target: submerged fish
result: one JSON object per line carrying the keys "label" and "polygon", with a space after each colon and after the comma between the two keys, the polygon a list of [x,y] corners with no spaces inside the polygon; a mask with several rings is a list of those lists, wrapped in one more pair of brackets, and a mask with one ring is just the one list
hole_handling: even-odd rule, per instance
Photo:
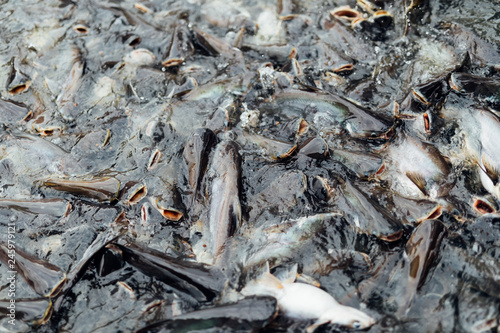
{"label": "submerged fish", "polygon": [[[3,243],[0,246],[0,260],[7,265],[14,265],[12,269],[20,273],[35,292],[44,297],[53,297],[57,296],[66,283],[66,274],[58,267],[50,263],[25,252],[17,247],[11,247],[11,243],[7,244]],[[14,260],[10,259],[14,253]]]}
{"label": "submerged fish", "polygon": [[348,180],[344,181],[340,181],[340,188],[341,196],[337,199],[336,206],[343,211],[348,221],[365,233],[372,234],[381,239],[391,242],[400,239],[403,233],[403,228],[402,223],[394,218],[382,207],[368,196],[355,185]]}
{"label": "submerged fish", "polygon": [[458,92],[469,94],[478,99],[487,103],[496,109],[500,108],[500,79],[485,78],[480,76],[464,73],[452,73],[449,81],[451,88]]}
{"label": "submerged fish", "polygon": [[364,139],[385,138],[390,136],[390,130],[392,129],[393,123],[381,117],[375,116],[374,113],[340,96],[331,94],[319,93],[312,93],[300,91],[289,91],[276,95],[274,103],[267,105],[263,105],[263,107],[274,109],[278,109],[291,116],[303,116],[307,122],[315,125],[321,130],[326,132],[338,130],[345,130],[351,137]]}

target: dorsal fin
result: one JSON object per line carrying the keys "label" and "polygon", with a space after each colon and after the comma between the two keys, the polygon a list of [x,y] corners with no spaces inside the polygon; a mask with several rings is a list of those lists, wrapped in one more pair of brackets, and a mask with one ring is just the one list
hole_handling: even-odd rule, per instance
{"label": "dorsal fin", "polygon": [[426,195],[427,195],[426,187],[427,183],[423,175],[419,173],[415,172],[408,171],[407,173],[406,171],[406,176]]}
{"label": "dorsal fin", "polygon": [[291,283],[295,282],[297,276],[298,266],[298,265],[299,264],[295,263],[290,267],[277,273],[275,272],[276,275],[274,276],[284,283]]}

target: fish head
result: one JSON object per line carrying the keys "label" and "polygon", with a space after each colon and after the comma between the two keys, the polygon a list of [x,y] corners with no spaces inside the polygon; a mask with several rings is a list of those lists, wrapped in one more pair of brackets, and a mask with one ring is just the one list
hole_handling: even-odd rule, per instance
{"label": "fish head", "polygon": [[346,306],[340,305],[337,307],[335,307],[328,310],[321,316],[321,319],[330,321],[332,324],[336,324],[351,328],[353,329],[360,330],[368,328],[375,324],[376,320],[363,312],[354,308]]}

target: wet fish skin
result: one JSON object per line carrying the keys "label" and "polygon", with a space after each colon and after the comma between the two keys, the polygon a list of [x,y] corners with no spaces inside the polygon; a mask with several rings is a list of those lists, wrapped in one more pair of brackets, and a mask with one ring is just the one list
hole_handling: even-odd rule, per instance
{"label": "wet fish skin", "polygon": [[189,182],[190,186],[193,191],[193,202],[199,194],[201,184],[207,168],[209,156],[211,151],[215,146],[217,142],[217,137],[210,129],[200,128],[195,131],[188,139],[183,152],[183,156],[188,165],[189,175]]}
{"label": "wet fish skin", "polygon": [[[249,232],[245,236],[250,244],[246,244],[236,243],[234,248],[230,247],[228,259],[226,258],[227,263],[238,254],[242,252],[244,257],[243,261],[246,267],[251,267],[267,261],[276,265],[292,257],[299,247],[305,243],[308,239],[312,238],[319,233],[323,229],[324,225],[341,216],[340,212],[334,212],[330,213],[323,213],[310,216],[305,216],[298,219],[289,220],[276,225],[264,225]],[[242,250],[246,245],[249,249]]]}
{"label": "wet fish skin", "polygon": [[14,56],[9,63],[11,66],[11,70],[8,78],[6,84],[6,88],[9,93],[13,95],[16,95],[24,92],[30,87],[31,81],[30,77],[24,73],[20,71],[18,62]]}
{"label": "wet fish skin", "polygon": [[56,103],[59,109],[60,114],[67,120],[74,120],[77,115],[78,110],[76,108],[75,104],[75,100],[76,94],[80,87],[84,73],[85,64],[81,57],[80,51],[75,46],[74,54],[75,57],[68,77],[62,88],[62,89],[56,100]]}
{"label": "wet fish skin", "polygon": [[397,193],[403,196],[417,199],[424,198],[430,198],[435,199],[447,195],[455,182],[454,174],[451,167],[437,148],[433,145],[410,136],[403,132],[399,132],[395,141],[390,144],[387,149],[380,152],[385,158],[387,165],[386,171],[382,178],[389,179],[392,181],[392,190]]}
{"label": "wet fish skin", "polygon": [[458,92],[468,94],[493,107],[498,109],[500,106],[500,80],[491,78],[486,78],[484,77],[466,73],[452,73],[449,82],[451,88]]}
{"label": "wet fish skin", "polygon": [[17,122],[24,119],[29,113],[29,109],[25,105],[7,100],[3,99],[0,99],[0,120],[2,123],[9,124]]}
{"label": "wet fish skin", "polygon": [[358,177],[363,178],[372,178],[377,176],[383,173],[386,167],[385,164],[384,159],[380,156],[376,154],[368,152],[347,150],[343,149],[330,149],[330,155],[333,159],[338,161],[357,174]]}
{"label": "wet fish skin", "polygon": [[475,290],[469,286],[464,286],[460,292],[458,304],[458,322],[462,329],[467,332],[486,332],[498,327],[499,305],[498,300],[487,296]]}
{"label": "wet fish skin", "polygon": [[222,56],[232,60],[233,61],[241,61],[243,58],[242,52],[238,49],[232,46],[223,40],[219,39],[212,35],[194,26],[192,29],[195,35],[197,43],[207,50],[210,53],[215,56]]}
{"label": "wet fish skin", "polygon": [[[45,324],[50,318],[52,314],[52,300],[45,298],[41,298],[39,299],[15,299],[15,311],[16,319],[29,323],[36,326]],[[8,307],[12,304],[10,299],[5,300],[0,300],[0,314],[7,317],[10,313]]]}
{"label": "wet fish skin", "polygon": [[404,315],[409,309],[413,299],[418,290],[423,284],[432,267],[435,265],[435,261],[439,254],[441,243],[447,231],[445,227],[440,221],[434,220],[428,220],[423,222],[415,229],[407,243],[405,251],[409,262],[408,273],[408,284],[406,288],[406,292],[401,301],[398,311],[398,315]]}
{"label": "wet fish skin", "polygon": [[187,57],[189,57],[194,51],[194,47],[189,37],[189,32],[187,28],[187,22],[183,20],[180,20],[174,30],[167,54],[166,59],[162,62],[163,66],[168,67],[177,66],[183,63]]}
{"label": "wet fish skin", "polygon": [[[52,297],[57,296],[66,283],[66,274],[58,267],[34,256],[24,251],[18,247],[15,247],[15,257],[14,270],[20,273],[26,281],[33,289],[35,292],[44,297]],[[7,265],[12,261],[8,257],[12,250],[4,243],[0,243],[0,260]]]}
{"label": "wet fish skin", "polygon": [[45,214],[52,215],[58,217],[62,217],[67,215],[71,209],[71,205],[68,201],[61,199],[53,198],[51,199],[25,200],[4,199],[0,199],[0,208],[7,208],[21,211],[33,214]]}
{"label": "wet fish skin", "polygon": [[206,226],[211,242],[208,251],[215,259],[221,252],[224,244],[228,237],[232,236],[237,228],[241,225],[240,186],[240,177],[241,159],[238,145],[233,141],[223,141],[217,145],[212,157],[212,161],[208,173],[211,179],[210,192],[211,199],[209,211],[208,226]]}
{"label": "wet fish skin", "polygon": [[168,285],[177,291],[190,296],[199,302],[204,302],[212,300],[221,293],[225,283],[226,278],[222,272],[218,267],[206,265],[190,261],[185,261],[170,257],[156,250],[145,248],[124,239],[113,243],[123,252],[123,260],[150,276],[154,276]]}
{"label": "wet fish skin", "polygon": [[[376,117],[372,112],[338,95],[321,93],[313,93],[298,91],[287,91],[276,96],[274,102],[283,110],[291,109],[293,112],[297,112],[302,115],[303,111],[312,107],[317,109],[319,114],[323,113],[327,116],[332,118],[336,125],[346,131],[351,137],[366,139],[385,138],[390,132],[394,124],[380,117]],[[328,130],[323,124],[317,123],[316,126],[323,130]]]}
{"label": "wet fish skin", "polygon": [[400,221],[394,218],[382,207],[377,203],[371,199],[362,191],[358,187],[348,180],[339,180],[339,190],[341,194],[337,200],[336,206],[343,211],[348,221],[363,232],[374,235],[379,238],[390,242],[399,240],[403,233],[403,227]]}
{"label": "wet fish skin", "polygon": [[96,254],[100,252],[110,243],[120,236],[122,232],[114,230],[112,226],[111,228],[97,236],[87,249],[80,260],[76,264],[71,267],[66,276],[67,277],[66,282],[54,300],[54,311],[57,313],[64,304],[64,302],[68,293],[80,279],[83,275],[90,262],[95,256]]}
{"label": "wet fish skin", "polygon": [[49,187],[76,195],[80,195],[101,201],[105,201],[110,202],[116,199],[119,193],[120,187],[120,181],[111,177],[96,177],[89,180],[80,180],[64,179],[62,178],[58,179],[54,178],[43,181],[43,185]]}
{"label": "wet fish skin", "polygon": [[264,327],[276,316],[278,311],[276,298],[268,296],[250,296],[233,303],[223,304],[186,313],[168,320],[162,321],[148,326],[137,331],[137,333],[155,332],[160,328],[164,328],[174,330],[180,330],[184,331],[225,327],[246,331],[250,331]]}

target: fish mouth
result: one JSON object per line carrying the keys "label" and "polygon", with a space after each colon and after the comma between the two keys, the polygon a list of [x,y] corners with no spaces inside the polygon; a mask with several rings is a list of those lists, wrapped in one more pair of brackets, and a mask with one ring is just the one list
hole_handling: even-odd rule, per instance
{"label": "fish mouth", "polygon": [[420,223],[424,221],[429,220],[437,219],[441,216],[443,207],[441,205],[437,205],[435,208],[430,211],[428,215],[422,217],[416,220],[417,223]]}
{"label": "fish mouth", "polygon": [[393,242],[399,240],[402,236],[404,232],[403,230],[400,230],[396,232],[388,235],[379,235],[378,238],[388,242]]}
{"label": "fish mouth", "polygon": [[8,92],[13,95],[16,95],[25,92],[29,87],[30,86],[29,82],[26,83],[17,85],[9,89]]}
{"label": "fish mouth", "polygon": [[167,220],[176,222],[180,220],[183,216],[183,213],[173,208],[158,208],[159,211]]}
{"label": "fish mouth", "polygon": [[181,65],[184,61],[184,58],[171,58],[173,59],[168,59],[161,63],[165,67],[172,67]]}
{"label": "fish mouth", "polygon": [[126,203],[129,205],[133,205],[138,203],[141,200],[147,195],[147,188],[145,185],[141,184],[135,188],[132,192],[127,199]]}
{"label": "fish mouth", "polygon": [[353,9],[349,6],[343,6],[338,8],[331,11],[330,14],[333,17],[340,20],[340,21],[344,21],[351,22],[361,17],[361,13],[357,10]]}
{"label": "fish mouth", "polygon": [[489,203],[479,198],[474,198],[473,205],[474,210],[477,212],[482,215],[490,213],[495,213],[496,211],[496,209],[492,207]]}

